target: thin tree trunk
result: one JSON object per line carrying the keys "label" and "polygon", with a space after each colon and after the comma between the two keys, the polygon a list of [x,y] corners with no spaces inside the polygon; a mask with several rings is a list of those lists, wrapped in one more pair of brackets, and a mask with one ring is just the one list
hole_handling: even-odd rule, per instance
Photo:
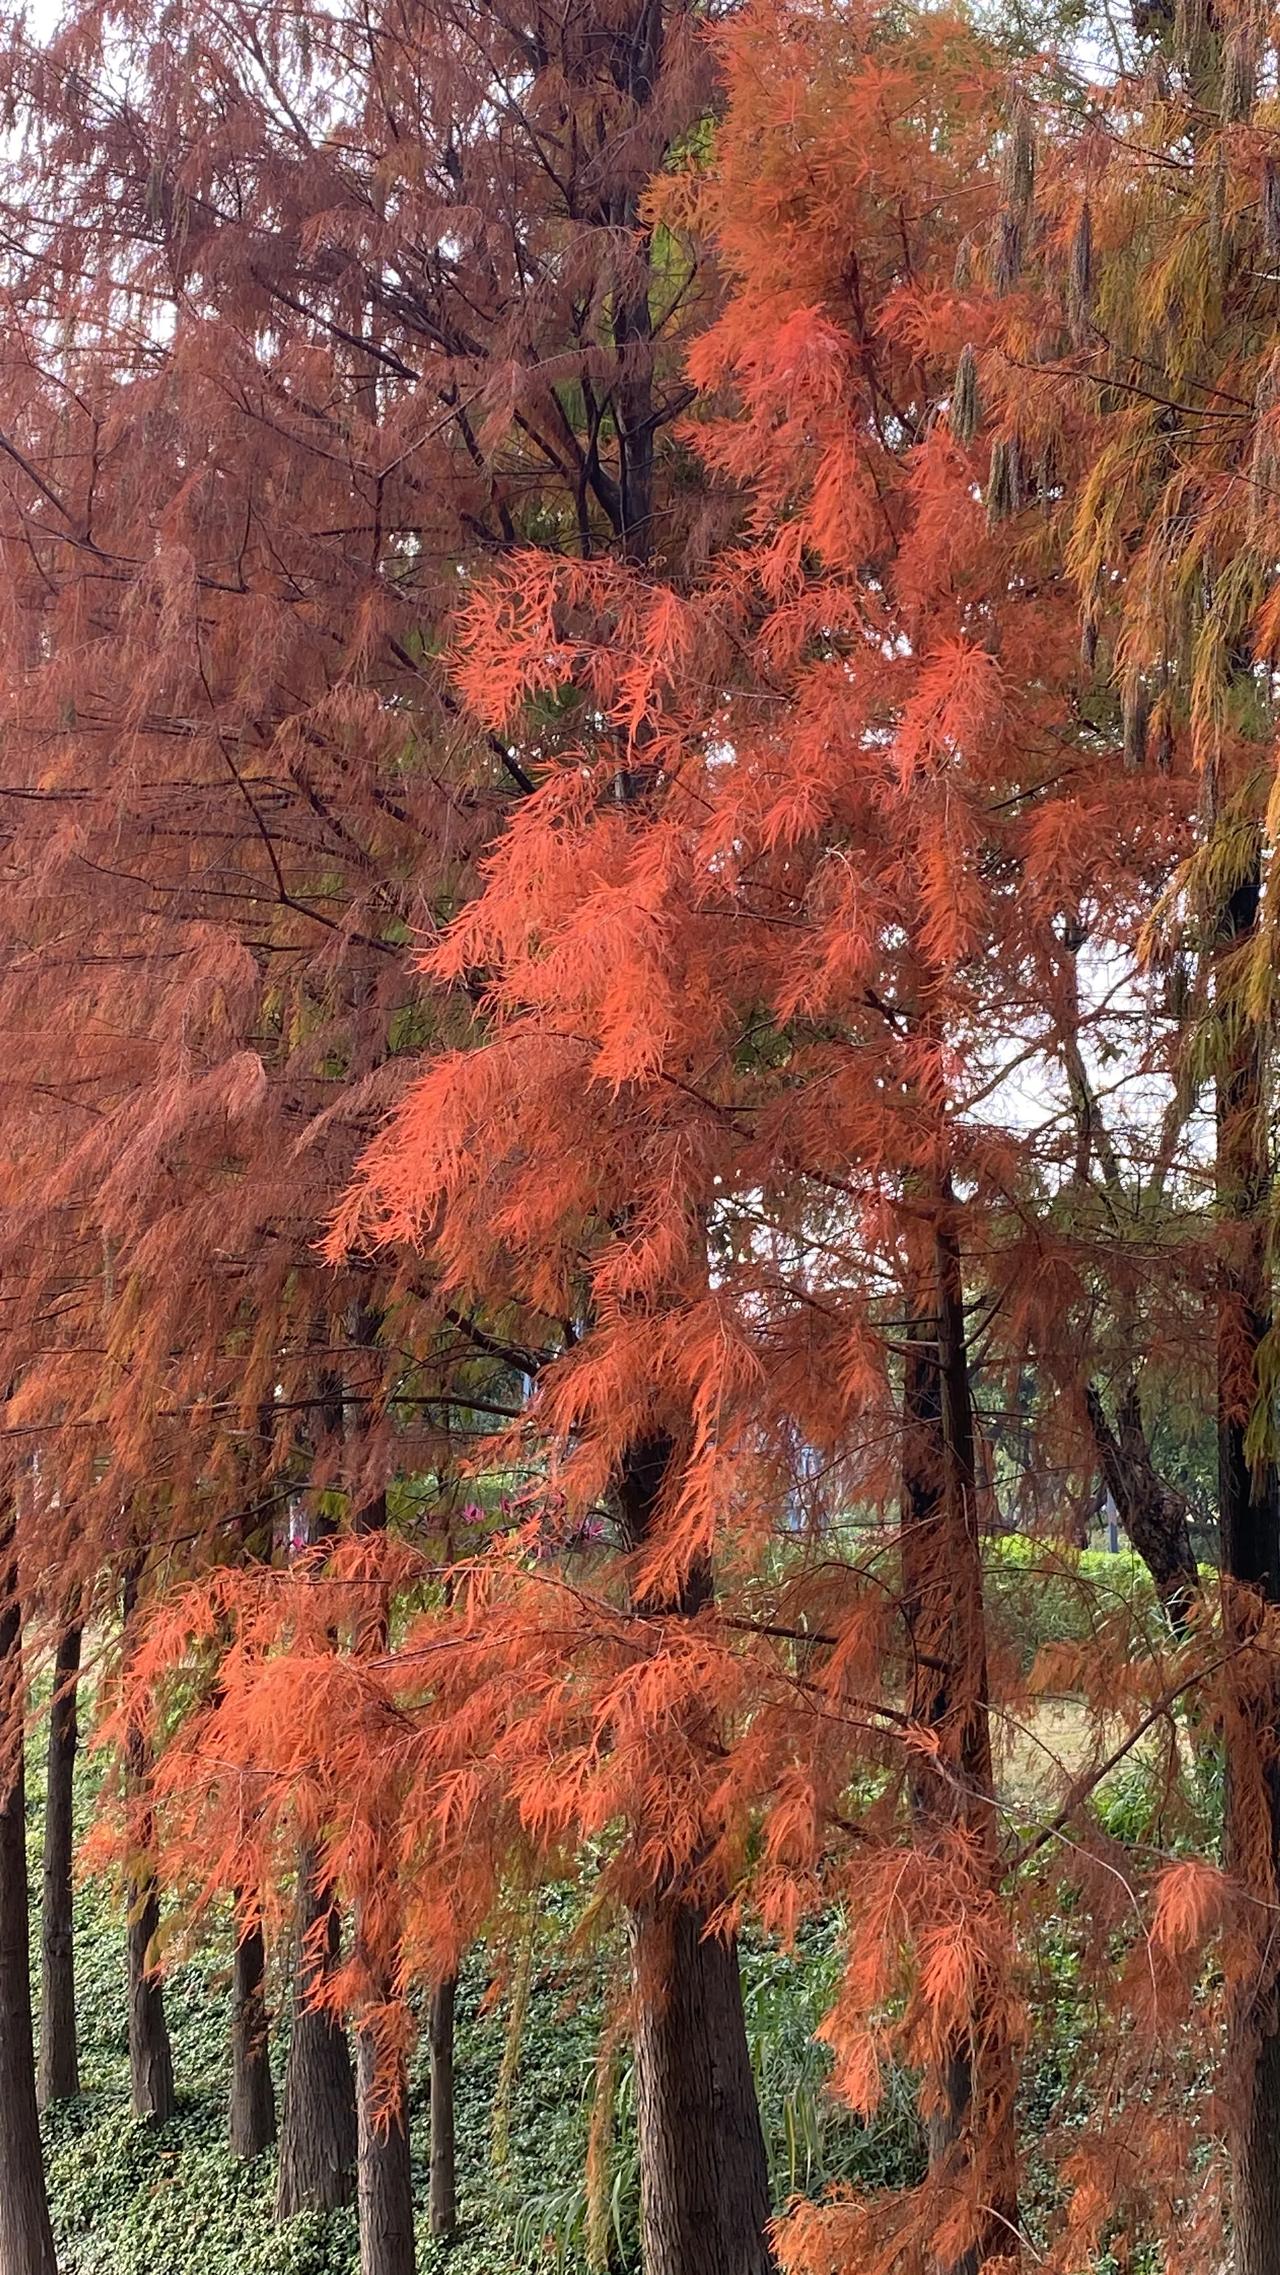
{"label": "thin tree trunk", "polygon": [[265,1948],[261,1924],[237,1902],[235,1914],[231,2030],[232,2070],[229,2109],[229,2136],[232,2153],[244,2159],[254,2159],[276,2140],[275,2096],[270,2063],[268,2021],[265,1992]]}
{"label": "thin tree trunk", "polygon": [[[995,1885],[997,1865],[981,1552],[976,1510],[973,1414],[964,1318],[962,1272],[949,1186],[939,1196],[931,1278],[909,1332],[905,1373],[902,1556],[904,1602],[913,1644],[911,1714],[938,1737],[937,1763],[922,1763],[912,1774],[913,1805],[923,1842],[942,1846],[963,1823],[977,1867],[975,1899]],[[972,2208],[973,2240],[947,2264],[947,2275],[968,2275],[988,2261],[1018,2257],[1013,2053],[988,2018],[974,2017],[974,2026],[957,2037],[926,2084],[926,2130],[932,2181]]]}
{"label": "thin tree trunk", "polygon": [[[632,1910],[631,1931],[635,2010],[636,2107],[640,2149],[642,2249],[645,2275],[772,2275],[774,2262],[766,2231],[770,2212],[768,2168],[745,2025],[736,1937],[707,1931],[707,1914],[679,1885],[669,1884]],[[651,1535],[673,1449],[669,1439],[656,1437],[632,1447],[622,1467],[619,1496],[626,1541],[634,1551]],[[674,1602],[643,1601],[636,1607],[655,1615],[694,1616],[713,1601],[713,1575],[706,1565],[693,1568]]]}
{"label": "thin tree trunk", "polygon": [[[1229,1246],[1220,1273],[1218,1308],[1218,1450],[1222,1562],[1230,1586],[1228,1616],[1241,1642],[1256,1628],[1264,1605],[1280,1603],[1280,1495],[1274,1461],[1249,1446],[1249,1431],[1263,1400],[1259,1353],[1272,1321],[1265,1252],[1269,1174],[1264,1036],[1231,1006],[1229,960],[1257,930],[1261,882],[1256,866],[1226,902],[1219,928],[1219,1028],[1225,1055],[1217,1085],[1217,1177],[1219,1206]],[[1237,2275],[1280,2275],[1280,1979],[1269,1932],[1261,1943],[1254,1985],[1234,2016],[1232,2056],[1238,2113],[1232,2136],[1233,2222]],[[1271,1916],[1280,1893],[1280,1696],[1274,1678],[1246,1709],[1250,1722],[1232,1732],[1226,1763],[1226,1849],[1229,1866],[1258,1902],[1260,1916]]]}
{"label": "thin tree trunk", "polygon": [[[1146,1565],[1175,1632],[1182,1635],[1199,1588],[1199,1573],[1191,1542],[1186,1500],[1158,1477],[1142,1417],[1138,1380],[1131,1374],[1120,1397],[1113,1430],[1095,1383],[1086,1384],[1086,1408],[1102,1477],[1130,1543]],[[1116,1209],[1127,1212],[1142,1192],[1128,1193],[1119,1157],[1090,1078],[1082,1050],[1078,957],[1089,933],[1077,914],[1064,926],[1062,974],[1065,990],[1060,1040],[1077,1127],[1076,1179],[1085,1184],[1095,1160],[1104,1187]],[[1132,1346],[1136,1332],[1131,1299],[1121,1295],[1118,1325],[1121,1342]]]}
{"label": "thin tree trunk", "polygon": [[[384,2073],[374,2032],[363,2024],[357,2028],[358,2197],[361,2275],[414,2275],[415,2249],[407,2074],[403,2057],[397,2054],[391,2076]],[[385,1486],[378,1484],[371,1493],[348,1467],[352,1529],[359,1537],[384,1534],[389,1515]],[[360,1647],[375,1657],[387,1652],[390,1632],[389,1591],[380,1587],[361,1627]],[[356,1950],[369,1967],[374,1997],[387,1998],[395,1964],[368,1951],[359,1915],[356,1919]],[[373,1352],[382,1319],[374,1308],[357,1304],[350,1324],[351,1339],[356,1352]],[[361,1410],[357,1405],[343,1417],[349,1457],[352,1444],[358,1447]],[[369,1383],[359,1382],[373,1406],[378,1373],[374,1366]]]}
{"label": "thin tree trunk", "polygon": [[[133,2111],[137,2116],[157,2125],[167,2122],[175,2112],[174,2070],[160,1977],[154,1966],[154,1944],[160,1923],[159,1897],[150,1861],[152,1826],[146,1799],[149,1767],[144,1733],[132,1723],[125,1738],[126,1789],[132,1806],[131,1844],[132,1856],[126,1887],[128,1913],[127,1928],[128,2033]],[[140,1571],[135,1564],[126,1570],[123,1591],[126,1653],[137,1608]]]}
{"label": "thin tree trunk", "polygon": [[[342,2021],[326,2006],[316,2005],[316,1995],[339,1962],[342,1929],[335,1895],[317,1851],[304,1849],[299,1859],[292,2028],[285,2071],[275,2217],[282,2221],[309,2209],[333,2209],[353,2200],[358,2142],[355,2079],[347,2033]],[[320,1381],[320,1412],[327,1445],[336,1446],[344,1435],[343,1386],[340,1374],[327,1373]],[[336,1526],[330,1513],[317,1512],[309,1529],[312,1543],[331,1538]]]}
{"label": "thin tree trunk", "polygon": [[456,1978],[450,1978],[433,1990],[428,2025],[430,2104],[429,2196],[429,2230],[433,2239],[449,2240],[457,2226],[454,2062]]}
{"label": "thin tree trunk", "polygon": [[129,2011],[129,2046],[133,2113],[157,2125],[166,2122],[175,2112],[174,2072],[161,1984],[153,1964],[153,1946],[160,1922],[160,1909],[154,1881],[148,1876],[130,1886],[127,1944]]}
{"label": "thin tree trunk", "polygon": [[1119,1402],[1116,1429],[1112,1429],[1095,1384],[1086,1386],[1086,1406],[1102,1473],[1129,1541],[1146,1566],[1175,1633],[1183,1634],[1199,1588],[1199,1573],[1191,1541],[1186,1501],[1156,1472],[1143,1422],[1137,1383],[1129,1381]]}
{"label": "thin tree trunk", "polygon": [[363,2275],[413,2275],[415,2263],[413,2200],[407,2108],[407,2079],[403,2059],[398,2059],[391,2079],[380,2073],[378,2050],[372,2030],[362,2027],[357,2032],[358,2192],[360,2267]]}
{"label": "thin tree trunk", "polygon": [[[276,2141],[277,2133],[275,2096],[270,2057],[269,2016],[266,1995],[266,1949],[261,1923],[254,1902],[242,1891],[236,1891],[233,1909],[233,1952],[231,2019],[231,2076],[228,2113],[228,2138],[233,2155],[251,2161]],[[251,1454],[247,1478],[249,1505],[240,1527],[239,1554],[244,1563],[256,1566],[271,1563],[274,1531],[273,1500],[262,1488],[273,1445],[275,1401],[269,1397],[260,1402],[257,1419],[257,1443]]]}
{"label": "thin tree trunk", "polygon": [[[653,526],[655,449],[653,407],[654,343],[651,239],[645,229],[637,187],[630,184],[614,198],[612,219],[621,236],[635,248],[635,273],[624,278],[614,297],[613,326],[618,359],[618,528],[625,557],[643,565],[652,555],[656,534]],[[616,85],[642,112],[651,106],[662,66],[666,13],[663,0],[638,0],[623,35],[611,42],[611,62]]]}
{"label": "thin tree trunk", "polygon": [[340,1926],[336,1904],[313,1853],[304,1853],[299,1866],[297,1949],[292,2030],[285,2075],[276,2214],[281,2221],[309,2209],[331,2209],[351,2201],[357,2150],[356,2098],[350,2050],[344,2025],[332,2012],[315,2004],[316,1992],[339,1958]]}
{"label": "thin tree trunk", "polygon": [[57,1642],[47,1744],[45,1833],[41,1919],[41,1995],[37,2091],[40,2107],[80,2092],[74,1979],[73,1854],[73,1784],[78,1738],[77,1686],[81,1652],[81,1628],[75,1621],[62,1629]]}
{"label": "thin tree trunk", "polygon": [[14,1541],[11,1521],[0,1538],[0,1757],[0,2275],[57,2275],[38,2124],[31,2002],[23,1747],[24,1699],[21,1657],[21,1620],[14,1565]]}

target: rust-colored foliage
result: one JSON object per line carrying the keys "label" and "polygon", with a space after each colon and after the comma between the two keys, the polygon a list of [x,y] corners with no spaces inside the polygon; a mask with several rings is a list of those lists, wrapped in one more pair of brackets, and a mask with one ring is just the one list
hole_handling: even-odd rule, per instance
{"label": "rust-colored foliage", "polygon": [[[530,1880],[579,1875],[599,1922],[676,1902],[725,1939],[748,1917],[789,1945],[806,1917],[840,1907],[847,1959],[824,2029],[836,2095],[871,2121],[891,2069],[913,2077],[930,2166],[919,2189],[781,2208],[775,2248],[800,2275],[1037,2260],[1068,2275],[1131,2229],[1184,2267],[1220,2249],[1219,2186],[1187,2154],[1196,2051],[1241,2050],[1274,1984],[1259,1921],[1276,1888],[1274,1634],[1280,1562],[1202,1582],[1149,1433],[1161,1385],[1216,1416],[1243,1526],[1269,1491],[1264,1017],[1270,1005],[1268,706],[1261,664],[1276,646],[1273,345],[1245,279],[1275,223],[1237,30],[1087,98],[1058,64],[1010,65],[960,14],[754,2],[711,30],[681,9],[465,10],[205,11],[196,0],[186,71],[142,11],[139,101],[112,98],[100,15],[77,10],[47,53],[16,42],[6,66],[66,215],[19,259],[0,419],[10,449],[0,675],[7,758],[5,1351],[24,1594],[48,1615],[131,1562],[154,1602],[106,1738],[147,1727],[155,1759],[142,1808],[154,1870],[200,1914],[229,1889],[282,1933],[301,1857],[317,1857],[357,1931],[322,1991],[401,2062],[412,1985],[442,1986]],[[1042,1577],[1069,1588],[1068,1509],[1099,1461],[1157,1578],[1150,1614],[1082,1595],[1087,1639],[1028,1673],[984,1583],[983,1537],[1047,1474]],[[1017,2088],[1059,1965],[1095,2018],[1036,2142],[1040,2194],[1023,2202]],[[1008,1767],[1042,1696],[1066,1690],[1086,1727],[1081,1756],[1013,1805]],[[1159,1792],[1142,1851],[1108,1840],[1089,1806],[1104,1773],[1140,1756]],[[1188,1755],[1187,1706],[1231,1759],[1231,1852],[1209,1859]],[[495,1471],[522,1480],[496,1522],[464,1497]],[[665,1989],[638,1963],[632,2003],[660,2011]]]}

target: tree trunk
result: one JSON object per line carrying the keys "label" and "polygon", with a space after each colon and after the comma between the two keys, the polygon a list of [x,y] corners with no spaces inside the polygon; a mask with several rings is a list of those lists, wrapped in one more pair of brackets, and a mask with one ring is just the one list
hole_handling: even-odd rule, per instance
{"label": "tree trunk", "polygon": [[[361,2275],[414,2275],[415,2247],[407,2075],[403,2058],[397,2054],[391,2076],[380,2075],[376,2037],[370,2027],[357,2026],[358,2204]],[[349,1476],[352,1531],[361,1536],[381,1535],[387,1530],[388,1506],[385,1485],[379,1482],[372,1491],[355,1476]],[[390,1618],[389,1591],[380,1588],[360,1625],[360,1647],[377,1658],[389,1648]],[[368,1966],[376,1997],[385,2000],[390,1991],[394,1963],[367,1950],[360,1915],[356,1915],[356,1949]],[[361,1353],[375,1349],[382,1316],[370,1306],[356,1305],[351,1322],[351,1343]],[[343,1417],[348,1446],[359,1444],[360,1408]],[[376,1367],[366,1388],[370,1407],[376,1398]]]}
{"label": "tree trunk", "polygon": [[298,1922],[292,2034],[286,2066],[276,2216],[282,2220],[309,2209],[331,2209],[351,2201],[357,2149],[357,2129],[353,2072],[346,2031],[330,2010],[314,2005],[314,1994],[339,1960],[340,1928],[336,1903],[313,1854],[304,1853],[299,1868]]}
{"label": "tree trunk", "polygon": [[12,1521],[0,1536],[0,1758],[0,2275],[56,2275],[56,2263],[45,2184],[37,2108],[31,2001],[23,1746],[24,1694],[21,1655],[21,1619],[15,1571]]}
{"label": "tree trunk", "polygon": [[433,2239],[449,2240],[457,2226],[454,2084],[454,2036],[457,1978],[450,1978],[436,1988],[431,1997],[428,2031],[430,2106],[429,2230]]}
{"label": "tree trunk", "polygon": [[1186,1501],[1162,1481],[1154,1467],[1143,1422],[1137,1384],[1130,1380],[1118,1405],[1116,1431],[1111,1427],[1094,1383],[1086,1387],[1086,1406],[1103,1476],[1131,1545],[1144,1562],[1175,1632],[1182,1635],[1199,1588],[1199,1573],[1191,1541]]}
{"label": "tree trunk", "polygon": [[645,2275],[769,2275],[774,2265],[766,2233],[770,2210],[767,2163],[747,2042],[736,1939],[707,1933],[705,1917],[697,1906],[663,1896],[633,1912],[631,1925],[637,2013],[635,2035],[637,2125],[641,2144],[642,2242]]}
{"label": "tree trunk", "polygon": [[[152,1823],[146,1800],[148,1773],[147,1747],[143,1731],[131,1721],[125,1740],[125,1783],[131,1807],[131,1863],[126,1882],[128,2025],[132,2104],[135,2115],[157,2125],[169,2121],[175,2110],[174,2070],[160,1978],[153,1964],[153,1945],[160,1923],[159,1897],[151,1867]],[[125,1571],[123,1591],[126,1655],[137,1610],[140,1568],[133,1563]]]}
{"label": "tree trunk", "polygon": [[[266,1955],[261,1922],[243,1891],[236,1892],[233,1910],[233,1953],[231,2031],[231,2075],[227,2133],[232,2154],[246,2160],[254,2159],[275,2142],[277,2135],[275,2095],[271,2068],[269,2021],[265,1989]],[[263,1471],[270,1458],[275,1426],[275,1399],[267,1397],[259,1403],[256,1442],[247,1477],[249,1505],[240,1527],[239,1554],[244,1563],[257,1566],[271,1562],[274,1530],[273,1499],[263,1488]]]}
{"label": "tree trunk", "polygon": [[265,1948],[261,1925],[236,1903],[231,2030],[232,2069],[229,2111],[229,2138],[233,2155],[252,2160],[276,2140],[275,2098],[270,2063],[268,2021],[265,1993]]}
{"label": "tree trunk", "polygon": [[414,2275],[415,2249],[407,2101],[407,2079],[403,2059],[397,2059],[393,2078],[380,2077],[376,2043],[372,2031],[364,2027],[357,2031],[358,2178],[359,2247],[361,2275]]}
{"label": "tree trunk", "polygon": [[[1228,961],[1256,932],[1261,880],[1256,866],[1230,897],[1221,915],[1218,944],[1219,1028],[1224,1057],[1217,1084],[1217,1190],[1228,1247],[1220,1273],[1218,1304],[1218,1435],[1222,1567],[1229,1582],[1227,1617],[1242,1644],[1258,1625],[1264,1605],[1280,1603],[1280,1496],[1273,1459],[1249,1446],[1249,1428],[1262,1409],[1259,1351],[1270,1326],[1271,1307],[1265,1252],[1269,1172],[1264,1035],[1246,1024],[1231,1003]],[[1280,1978],[1269,1932],[1260,1941],[1256,1980],[1234,2016],[1232,2058],[1239,2110],[1231,2139],[1236,2275],[1280,2275]],[[1280,1897],[1280,1686],[1254,1686],[1244,1722],[1233,1731],[1226,1762],[1226,1849],[1228,1864],[1268,1918]]]}
{"label": "tree trunk", "polygon": [[73,1863],[73,1783],[78,1737],[77,1685],[81,1651],[81,1628],[74,1622],[60,1632],[56,1650],[47,1747],[46,1806],[41,1921],[41,1999],[37,2088],[40,2107],[80,2092],[74,1983]]}
{"label": "tree trunk", "polygon": [[129,2014],[129,2050],[134,2114],[155,2124],[165,2123],[175,2112],[175,2089],[173,2063],[160,1980],[152,1963],[152,1948],[160,1923],[160,1907],[153,1879],[147,1877],[130,1884],[127,1938]]}
{"label": "tree trunk", "polygon": [[[964,1318],[962,1271],[949,1184],[939,1193],[932,1273],[909,1331],[904,1388],[902,1567],[904,1604],[913,1646],[910,1714],[939,1740],[936,1762],[922,1761],[911,1774],[913,1808],[923,1843],[942,1848],[963,1825],[975,1867],[974,1900],[994,1889],[998,1870],[989,1715],[981,1548],[976,1513],[973,1413]],[[988,2018],[974,2016],[972,2027],[956,2038],[927,2082],[925,2125],[933,2182],[973,2209],[973,2240],[946,2264],[946,2275],[968,2275],[988,2261],[1017,2259],[1018,2241],[1013,2053]]]}
{"label": "tree trunk", "polygon": [[[770,2213],[768,2168],[745,2027],[736,1938],[707,1932],[706,1912],[673,1883],[633,1909],[631,1924],[634,1987],[637,2121],[640,2148],[642,2249],[645,2275],[772,2275],[774,2262],[766,2231]],[[618,1482],[626,1545],[637,1550],[650,1538],[674,1448],[666,1437],[654,1437],[630,1449]],[[714,1599],[713,1573],[707,1564],[692,1569],[674,1601],[639,1600],[637,1608],[655,1616],[696,1616]]]}

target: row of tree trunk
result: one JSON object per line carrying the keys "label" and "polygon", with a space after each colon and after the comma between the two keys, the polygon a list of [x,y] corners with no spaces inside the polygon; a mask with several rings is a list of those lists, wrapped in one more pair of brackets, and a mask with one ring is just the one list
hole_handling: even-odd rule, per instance
{"label": "row of tree trunk", "polygon": [[[46,1826],[41,1912],[39,2063],[34,2057],[29,1974],[20,1612],[11,1571],[0,1604],[0,1720],[3,1726],[3,1787],[0,1802],[0,2208],[0,2275],[56,2275],[36,2110],[80,2092],[73,1925],[73,1803],[81,1629],[68,1623],[57,1645],[47,1753]],[[293,2013],[279,2137],[278,2218],[358,2200],[364,2275],[413,2275],[413,2205],[407,2117],[387,2113],[371,2036],[358,2031],[355,2066],[343,2024],[315,2002],[323,1975],[337,1963],[341,1930],[337,1906],[312,1856],[301,1859]],[[132,2103],[136,2114],[159,2125],[175,2112],[174,2063],[153,1946],[160,1919],[159,1896],[135,1818],[126,1939]],[[265,1943],[257,1917],[243,1901],[237,1906],[232,1985],[229,2139],[234,2154],[251,2159],[277,2141],[276,2108],[270,2062]],[[430,2141],[429,2225],[432,2236],[446,2239],[456,2227],[453,2063],[455,1984],[437,1990],[429,2012]],[[135,1784],[145,1779],[145,1761],[135,1740],[128,1774]],[[126,1617],[135,1608],[126,1588]]]}

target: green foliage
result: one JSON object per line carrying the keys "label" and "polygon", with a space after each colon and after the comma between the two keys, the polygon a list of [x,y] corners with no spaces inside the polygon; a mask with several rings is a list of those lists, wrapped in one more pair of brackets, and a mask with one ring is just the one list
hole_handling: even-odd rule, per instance
{"label": "green foliage", "polygon": [[1081,1550],[1022,1534],[997,1535],[987,1543],[986,1566],[987,1601],[994,1635],[1028,1668],[1044,1645],[1057,1642],[1082,1642],[1118,1620],[1128,1632],[1144,1628],[1160,1616],[1151,1579],[1140,1558],[1127,1545],[1117,1551]]}

